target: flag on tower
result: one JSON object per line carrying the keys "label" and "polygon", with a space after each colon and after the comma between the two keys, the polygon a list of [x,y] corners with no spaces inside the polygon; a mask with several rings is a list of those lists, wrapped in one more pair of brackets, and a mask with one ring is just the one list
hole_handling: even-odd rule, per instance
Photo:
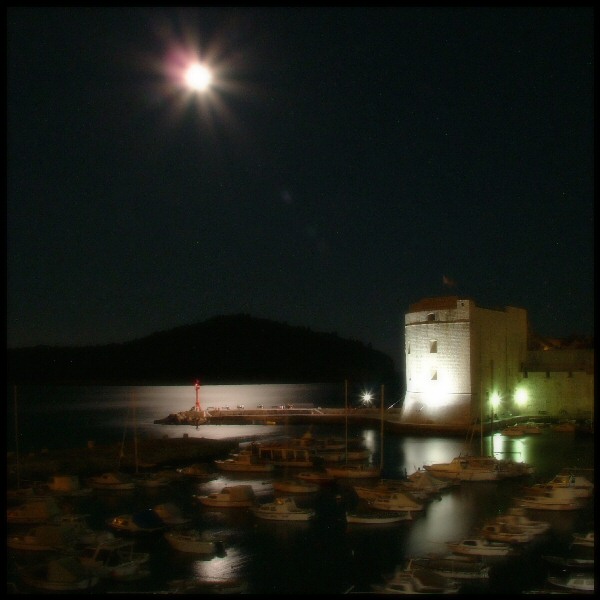
{"label": "flag on tower", "polygon": [[443,285],[446,287],[456,287],[456,281],[451,278],[446,276],[447,275],[443,275]]}

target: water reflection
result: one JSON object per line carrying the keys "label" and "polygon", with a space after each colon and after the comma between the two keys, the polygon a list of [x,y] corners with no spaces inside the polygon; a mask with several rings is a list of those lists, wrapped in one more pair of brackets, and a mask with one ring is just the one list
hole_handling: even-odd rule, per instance
{"label": "water reflection", "polygon": [[[324,520],[319,523],[277,523],[261,521],[246,509],[218,509],[203,506],[192,497],[219,491],[227,485],[250,484],[261,503],[274,496],[271,474],[219,473],[213,481],[182,479],[165,488],[118,492],[99,492],[70,500],[70,511],[89,515],[90,526],[103,530],[105,518],[146,508],[162,502],[175,502],[198,528],[220,534],[226,541],[225,556],[195,556],[173,551],[162,536],[136,540],[137,549],[151,552],[151,578],[128,585],[109,584],[111,591],[121,589],[148,593],[167,589],[169,580],[182,580],[195,585],[240,577],[248,582],[250,593],[340,594],[351,585],[365,589],[412,556],[446,551],[445,542],[472,536],[485,521],[515,504],[525,484],[548,480],[566,466],[594,467],[594,440],[545,432],[540,435],[514,439],[498,435],[483,437],[483,448],[501,458],[512,458],[535,464],[536,475],[518,480],[465,483],[441,492],[441,498],[432,502],[413,520],[389,526],[344,526]],[[55,444],[83,448],[88,439],[96,439],[98,444],[122,440],[124,416],[129,407],[130,388],[107,390],[82,388],[80,398],[72,389],[63,396],[52,390],[42,395],[53,400],[40,420],[33,404],[23,414],[23,448]],[[541,554],[562,554],[569,544],[572,532],[594,529],[594,499],[583,510],[570,512],[527,511],[529,518],[551,522],[551,532],[517,559],[492,573],[489,592],[522,591],[543,583],[547,567],[541,559]],[[138,409],[143,435],[181,437],[185,432],[191,437],[247,439],[251,436],[301,436],[307,426],[202,426],[197,432],[194,428],[153,425],[153,420],[190,407],[194,404],[194,387],[139,388]],[[456,438],[405,436],[385,433],[384,477],[395,477],[434,462],[447,462],[467,449],[478,455],[481,441]],[[220,385],[209,402],[223,401],[233,406],[257,401],[245,386],[234,386],[237,396],[229,396]],[[379,426],[353,428],[352,435],[362,435],[374,454],[380,450]],[[343,424],[313,428],[314,436],[343,436]],[[352,482],[337,483],[330,494],[341,493],[345,501],[352,501]],[[320,503],[324,498],[312,496],[297,499],[298,504]],[[201,389],[201,402],[209,401],[211,385]],[[272,476],[283,477],[285,472],[279,470]],[[86,426],[73,427],[73,420]]]}
{"label": "water reflection", "polygon": [[[426,518],[416,519],[411,528],[407,545],[407,551],[410,556],[417,556],[430,552],[443,552],[447,550],[445,542],[459,539],[467,535],[473,525],[467,515],[474,514],[467,501],[467,510],[465,510],[465,499],[454,490],[448,490],[444,494],[443,501],[432,502],[427,508]],[[461,518],[456,518],[456,514],[462,514]]]}
{"label": "water reflection", "polygon": [[531,454],[528,450],[530,446],[529,446],[528,442],[530,438],[517,439],[504,436],[499,433],[495,433],[492,437],[493,451],[496,458],[509,460],[513,460],[516,462],[531,462]]}
{"label": "water reflection", "polygon": [[244,563],[239,551],[234,547],[227,547],[225,556],[214,556],[207,560],[198,560],[196,556],[191,567],[192,579],[201,582],[213,583],[218,582],[229,581],[233,578],[237,578],[242,576]]}
{"label": "water reflection", "polygon": [[404,442],[401,447],[402,447],[405,459],[404,463],[407,467],[409,474],[426,464],[449,462],[453,458],[465,451],[465,445],[464,441],[453,438],[423,437],[408,436],[403,438]]}

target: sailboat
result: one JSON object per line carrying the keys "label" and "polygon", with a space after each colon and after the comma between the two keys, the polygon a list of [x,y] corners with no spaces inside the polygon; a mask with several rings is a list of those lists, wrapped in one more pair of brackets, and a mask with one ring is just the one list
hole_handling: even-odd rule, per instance
{"label": "sailboat", "polygon": [[35,494],[34,486],[22,487],[19,441],[18,414],[17,393],[17,387],[15,384],[14,389],[14,406],[15,440],[15,463],[14,470],[10,469],[9,471],[9,475],[15,474],[16,478],[16,488],[7,490],[7,499],[12,500],[21,501],[30,498],[32,498]]}
{"label": "sailboat", "polygon": [[[483,452],[483,413],[481,413],[479,430],[480,434],[480,456],[475,456],[468,453],[462,453],[447,463],[435,463],[422,467],[431,475],[440,479],[458,481],[495,481],[506,478],[517,477],[533,473],[533,467],[526,463],[521,463],[511,460],[500,460],[493,455],[493,424],[490,429],[491,456],[485,456]],[[475,429],[474,423],[469,433],[470,437],[464,444],[468,447],[472,444],[472,440]]]}
{"label": "sailboat", "polygon": [[[127,428],[127,417],[123,435],[117,467],[116,471],[107,472],[88,478],[87,483],[92,488],[100,490],[110,490],[114,491],[133,490],[136,485],[136,481],[129,475],[120,471],[121,461],[124,456],[125,440]],[[135,458],[136,474],[138,465],[137,456],[137,436],[134,432]],[[132,403],[132,410],[134,414],[133,419],[135,428],[135,405]]]}
{"label": "sailboat", "polygon": [[[381,476],[383,465],[383,440],[384,422],[383,418],[384,396],[384,388],[382,384],[381,393],[381,434],[380,432],[381,447],[380,466],[362,463],[356,464],[348,464],[346,455],[346,461],[344,465],[334,466],[327,466],[325,469],[329,475],[338,478],[377,478]],[[345,430],[346,452],[348,447],[348,409],[347,392],[348,384],[346,379],[345,384]]]}
{"label": "sailboat", "polygon": [[140,487],[149,488],[155,488],[169,485],[171,479],[153,472],[148,472],[140,473],[140,467],[151,467],[155,464],[142,463],[139,458],[139,450],[137,428],[136,398],[134,392],[132,395],[132,419],[133,427],[134,449],[134,462],[135,474],[133,478],[135,484]]}

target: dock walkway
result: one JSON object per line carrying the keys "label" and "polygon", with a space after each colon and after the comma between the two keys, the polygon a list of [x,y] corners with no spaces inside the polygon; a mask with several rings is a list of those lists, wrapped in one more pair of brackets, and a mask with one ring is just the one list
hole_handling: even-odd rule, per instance
{"label": "dock walkway", "polygon": [[[343,425],[346,421],[346,416],[350,425],[380,425],[381,415],[379,408],[358,408],[348,409],[347,416],[344,408],[303,407],[277,408],[238,408],[234,409],[210,408],[197,411],[192,410],[181,413],[172,414],[163,419],[155,420],[155,424],[179,424],[184,425],[213,424],[263,424],[267,425],[278,424],[336,424]],[[473,427],[469,424],[430,424],[401,422],[401,408],[389,408],[383,415],[385,430],[400,433],[429,435],[433,434],[448,435],[464,435],[472,431]],[[515,422],[515,416],[509,420],[500,419],[493,422],[493,429],[498,429]],[[483,432],[489,432],[492,425],[487,421],[483,423]],[[479,425],[475,425],[475,431],[479,434]]]}

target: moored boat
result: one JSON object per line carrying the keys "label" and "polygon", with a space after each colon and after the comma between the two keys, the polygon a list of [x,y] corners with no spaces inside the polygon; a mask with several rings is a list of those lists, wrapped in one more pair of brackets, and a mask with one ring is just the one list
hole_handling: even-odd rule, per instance
{"label": "moored boat", "polygon": [[134,542],[130,540],[116,539],[103,541],[95,545],[85,546],[78,555],[78,559],[81,565],[100,578],[106,578],[114,580],[128,581],[148,576],[149,572],[144,565],[148,562],[150,557],[149,553],[135,551]]}
{"label": "moored boat", "polygon": [[374,500],[381,496],[386,496],[395,492],[401,492],[408,493],[411,497],[422,501],[426,501],[439,496],[439,488],[432,486],[423,478],[419,481],[382,479],[377,482],[375,486],[361,485],[353,485],[354,489],[359,498],[366,500]]}
{"label": "moored boat", "polygon": [[243,594],[248,591],[248,581],[238,578],[202,580],[193,578],[184,580],[171,580],[168,585],[169,588],[168,593],[177,594],[188,594],[195,593],[199,595],[217,594],[232,595]]}
{"label": "moored boat", "polygon": [[292,494],[303,494],[316,492],[320,489],[318,484],[300,479],[284,479],[282,480],[275,480],[272,484],[275,491],[278,492]]}
{"label": "moored boat", "polygon": [[256,517],[267,520],[282,521],[308,521],[314,518],[316,512],[311,509],[298,507],[292,497],[277,498],[275,501],[259,505],[252,508],[252,512]]}
{"label": "moored boat", "polygon": [[372,584],[372,589],[375,593],[382,594],[454,594],[458,593],[460,589],[460,585],[455,581],[439,575],[429,570],[413,566],[409,563],[408,569],[403,569],[397,568],[392,576],[388,578],[384,584]]}
{"label": "moored boat", "polygon": [[204,480],[208,480],[215,479],[216,475],[209,469],[208,465],[201,463],[196,463],[177,469],[177,471],[181,476]]}
{"label": "moored boat", "polygon": [[424,469],[436,478],[463,481],[496,481],[502,478],[497,460],[495,458],[487,457],[459,456],[454,458],[448,463],[435,463],[428,465],[424,465]]}
{"label": "moored boat", "polygon": [[45,563],[26,568],[20,572],[20,576],[23,583],[39,590],[58,592],[65,592],[86,590],[91,588],[98,584],[100,578],[93,574],[83,566],[73,557],[62,557],[57,559],[53,559]]}
{"label": "moored boat", "polygon": [[218,459],[214,461],[216,467],[221,471],[240,472],[268,472],[273,471],[274,465],[258,459],[248,450],[243,450],[238,453],[232,454],[229,458],[223,459]]}
{"label": "moored boat", "polygon": [[504,428],[501,432],[502,435],[515,437],[520,436],[535,434],[541,434],[542,430],[539,426],[531,422],[521,423],[517,424]]}
{"label": "moored boat", "polygon": [[381,468],[378,466],[367,464],[345,464],[347,465],[331,466],[326,467],[326,472],[330,475],[336,478],[378,478],[381,474]]}
{"label": "moored boat", "polygon": [[483,560],[477,559],[464,555],[443,554],[441,555],[430,555],[411,559],[412,564],[432,571],[437,574],[451,579],[466,580],[484,580],[489,578],[490,568]]}
{"label": "moored boat", "polygon": [[[419,469],[409,475],[406,479],[399,482],[400,489],[411,493],[415,497],[424,500],[440,497],[440,493],[444,490],[454,485],[457,485],[461,482],[455,481],[438,479],[423,469]],[[389,486],[389,480],[382,480],[382,483],[387,483]]]}
{"label": "moored boat", "polygon": [[451,552],[462,555],[489,557],[506,557],[510,555],[514,552],[510,544],[501,542],[490,541],[484,538],[476,538],[464,539],[458,542],[447,542],[446,545]]}
{"label": "moored boat", "polygon": [[123,514],[106,519],[106,524],[112,529],[121,533],[132,534],[154,533],[162,531],[166,528],[165,522],[151,508],[131,514]]}
{"label": "moored boat", "polygon": [[171,547],[181,552],[197,554],[215,554],[223,550],[223,542],[216,536],[209,532],[202,532],[196,529],[190,529],[186,530],[177,530],[165,532],[164,537]]}
{"label": "moored boat", "polygon": [[193,497],[205,506],[227,508],[240,508],[251,507],[255,502],[255,495],[252,486],[244,484],[245,485],[226,486],[219,492],[212,493],[207,495],[194,495]]}
{"label": "moored boat", "polygon": [[562,473],[557,475],[552,479],[545,483],[539,483],[525,488],[526,494],[540,494],[557,489],[565,490],[564,494],[569,495],[575,498],[580,498],[584,499],[589,498],[593,495],[594,484],[585,477]]}
{"label": "moored boat", "polygon": [[101,474],[94,476],[88,478],[87,482],[90,487],[97,490],[122,491],[135,489],[135,482],[129,475],[119,472],[106,472]]}
{"label": "moored boat", "polygon": [[329,437],[319,438],[315,438],[310,430],[303,434],[300,438],[296,438],[292,440],[292,444],[314,449],[320,452],[325,451],[343,450],[345,447],[345,442],[343,438]]}
{"label": "moored boat", "polygon": [[37,524],[46,523],[51,521],[63,513],[53,497],[38,497],[34,496],[18,506],[7,508],[7,523],[12,524]]}
{"label": "moored boat", "polygon": [[491,541],[505,542],[511,544],[517,544],[528,543],[534,539],[534,534],[523,529],[516,525],[508,525],[507,523],[495,522],[488,522],[482,527],[481,532],[484,538]]}
{"label": "moored boat", "polygon": [[65,528],[72,534],[74,543],[81,545],[87,545],[96,544],[105,540],[114,539],[114,535],[110,532],[105,530],[95,530],[90,527],[87,521],[87,514],[68,513],[57,517],[51,522]]}
{"label": "moored boat", "polygon": [[583,533],[572,533],[573,539],[572,545],[590,546],[594,548],[594,531]]}
{"label": "moored boat", "polygon": [[360,448],[361,449],[337,450],[329,450],[317,451],[317,456],[326,463],[336,463],[348,461],[361,461],[369,459],[372,453],[368,449]]}
{"label": "moored boat", "polygon": [[335,481],[335,477],[329,474],[325,471],[302,471],[295,476],[299,479],[320,484],[327,484],[331,483]]}
{"label": "moored boat", "polygon": [[267,463],[273,466],[280,467],[312,467],[317,459],[316,453],[314,449],[283,442],[266,442],[262,443],[252,443],[250,447],[250,452],[257,462],[262,463]]}
{"label": "moored boat", "polygon": [[59,525],[46,524],[33,527],[23,534],[15,534],[7,536],[7,547],[13,550],[36,552],[65,551],[75,543],[75,538],[73,532],[67,527]]}
{"label": "moored boat", "polygon": [[576,421],[572,420],[567,421],[562,421],[553,426],[552,429],[554,432],[573,433],[576,431]]}
{"label": "moored boat", "polygon": [[46,484],[49,492],[54,495],[59,496],[81,496],[86,495],[92,492],[92,487],[82,487],[78,475],[53,475],[49,482]]}
{"label": "moored boat", "polygon": [[520,498],[515,498],[515,500],[520,507],[539,510],[564,511],[570,511],[582,509],[585,505],[585,500],[576,497],[566,488],[552,488],[542,493],[530,495],[526,495]]}
{"label": "moored boat", "polygon": [[134,478],[134,482],[136,486],[144,488],[156,488],[168,486],[173,479],[156,473],[150,472],[148,473],[143,473],[138,475]]}
{"label": "moored boat", "polygon": [[515,478],[535,474],[535,467],[528,463],[515,461],[511,459],[493,459],[497,461],[499,472],[501,478]]}
{"label": "moored boat", "polygon": [[179,526],[187,524],[191,522],[191,519],[184,516],[180,507],[172,502],[166,502],[154,506],[152,510],[166,526]]}
{"label": "moored boat", "polygon": [[403,511],[416,512],[424,510],[424,505],[418,502],[409,495],[411,494],[400,492],[394,492],[386,495],[380,495],[368,502],[370,506],[376,509],[388,511]]}
{"label": "moored boat", "polygon": [[348,511],[346,514],[346,520],[348,524],[381,525],[398,523],[404,521],[408,521],[412,520],[412,515],[410,511],[401,511],[386,513],[378,511]]}
{"label": "moored boat", "polygon": [[593,574],[575,573],[563,577],[551,576],[547,576],[547,581],[552,585],[562,589],[566,590],[570,593],[594,593],[595,578]]}
{"label": "moored boat", "polygon": [[422,485],[425,487],[430,487],[438,491],[449,488],[457,483],[446,480],[436,478],[430,473],[423,469],[417,469],[417,470],[406,476],[406,481]]}
{"label": "moored boat", "polygon": [[525,510],[521,507],[511,507],[506,513],[499,515],[495,518],[495,522],[512,526],[516,526],[536,536],[546,533],[550,528],[550,523],[546,521],[536,520],[532,520],[525,515]]}
{"label": "moored boat", "polygon": [[541,557],[550,564],[566,569],[594,569],[595,565],[594,557],[592,554],[588,558],[573,556],[566,556],[544,555]]}

